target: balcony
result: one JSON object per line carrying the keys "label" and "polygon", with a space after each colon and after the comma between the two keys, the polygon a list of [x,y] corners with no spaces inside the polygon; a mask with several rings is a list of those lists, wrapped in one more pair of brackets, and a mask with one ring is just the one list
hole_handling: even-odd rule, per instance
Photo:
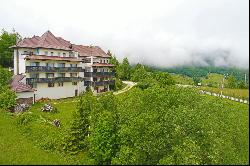
{"label": "balcony", "polygon": [[86,81],[84,82],[84,86],[95,86],[93,87],[98,86],[113,85],[115,84],[115,80],[108,80],[106,81],[99,81],[95,82],[91,81]]}
{"label": "balcony", "polygon": [[80,67],[55,67],[39,66],[26,66],[26,71],[27,73],[34,72],[84,72],[84,69]]}
{"label": "balcony", "polygon": [[82,81],[85,79],[81,77],[56,77],[54,78],[26,78],[26,80],[27,84],[36,83],[48,83],[63,82],[77,82]]}
{"label": "balcony", "polygon": [[89,58],[84,58],[83,60],[82,58],[82,63],[91,63],[91,59]]}
{"label": "balcony", "polygon": [[84,75],[84,77],[114,77],[115,76],[115,72],[85,72]]}

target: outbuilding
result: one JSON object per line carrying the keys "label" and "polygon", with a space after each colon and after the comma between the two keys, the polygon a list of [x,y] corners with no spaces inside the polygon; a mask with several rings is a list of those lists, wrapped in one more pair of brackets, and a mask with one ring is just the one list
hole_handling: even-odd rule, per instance
{"label": "outbuilding", "polygon": [[11,88],[15,93],[16,91],[17,99],[18,100],[16,100],[18,104],[30,104],[28,105],[34,104],[35,100],[35,90],[29,85],[25,83],[25,76],[21,74],[17,75],[12,76],[11,83]]}

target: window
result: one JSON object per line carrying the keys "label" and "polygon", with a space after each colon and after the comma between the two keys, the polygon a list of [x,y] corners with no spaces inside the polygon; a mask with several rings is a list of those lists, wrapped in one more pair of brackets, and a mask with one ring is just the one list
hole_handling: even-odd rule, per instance
{"label": "window", "polygon": [[102,63],[102,60],[100,60],[100,63]]}
{"label": "window", "polygon": [[58,52],[58,56],[60,57],[61,56],[61,52]]}
{"label": "window", "polygon": [[77,67],[77,64],[70,64],[70,67]]}
{"label": "window", "polygon": [[23,54],[26,55],[27,55],[28,51],[24,51]]}
{"label": "window", "polygon": [[77,77],[77,73],[70,73],[70,77]]}
{"label": "window", "polygon": [[105,63],[105,60],[103,60],[103,63]]}
{"label": "window", "polygon": [[63,53],[63,57],[66,57],[66,53]]}
{"label": "window", "polygon": [[37,88],[37,83],[32,83],[31,86],[33,88]]}
{"label": "window", "polygon": [[46,78],[54,78],[54,73],[46,73]]}
{"label": "window", "polygon": [[58,73],[58,77],[65,77],[65,73]]}
{"label": "window", "polygon": [[48,51],[46,51],[44,52],[46,56],[48,55]]}
{"label": "window", "polygon": [[39,66],[41,64],[38,62],[30,62],[30,65],[33,66]]}
{"label": "window", "polygon": [[54,63],[47,63],[46,66],[49,67],[54,67]]}
{"label": "window", "polygon": [[72,82],[72,85],[77,85],[77,82]]}
{"label": "window", "polygon": [[74,57],[74,56],[73,52],[69,52],[69,57]]}
{"label": "window", "polygon": [[39,78],[39,73],[32,73],[31,75],[30,73],[30,78]]}
{"label": "window", "polygon": [[53,56],[53,52],[51,52],[51,56]]}
{"label": "window", "polygon": [[105,60],[107,61],[108,64],[109,62],[109,60]]}
{"label": "window", "polygon": [[48,87],[54,87],[54,83],[48,83]]}
{"label": "window", "polygon": [[65,67],[65,63],[58,63],[58,67]]}
{"label": "window", "polygon": [[63,82],[59,82],[58,85],[58,87],[63,87]]}

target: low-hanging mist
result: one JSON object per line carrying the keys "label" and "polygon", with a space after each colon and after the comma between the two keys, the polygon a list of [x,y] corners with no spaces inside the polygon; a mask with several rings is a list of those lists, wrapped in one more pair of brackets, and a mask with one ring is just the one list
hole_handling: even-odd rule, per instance
{"label": "low-hanging mist", "polygon": [[0,17],[0,28],[4,28],[8,30],[15,28],[23,37],[27,37],[35,35],[40,35],[49,30],[57,36],[60,36],[76,44],[93,45],[100,45],[106,52],[109,48],[116,56],[120,60],[125,57],[128,57],[131,63],[141,63],[159,66],[160,67],[169,67],[179,65],[191,65],[195,64],[200,65],[229,66],[248,68],[249,64],[249,0],[218,0],[214,1],[206,0],[135,0],[104,0],[106,1],[98,0],[89,1],[77,0],[70,1],[58,0],[47,0],[39,1],[25,0],[21,1],[13,0],[3,0],[0,10],[0,15],[5,17]]}

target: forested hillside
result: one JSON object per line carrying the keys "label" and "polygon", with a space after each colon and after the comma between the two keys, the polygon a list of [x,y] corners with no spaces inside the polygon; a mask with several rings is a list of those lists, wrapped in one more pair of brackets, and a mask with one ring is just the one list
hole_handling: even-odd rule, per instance
{"label": "forested hillside", "polygon": [[193,78],[194,77],[205,77],[210,73],[215,73],[225,75],[231,75],[235,76],[238,80],[245,80],[245,73],[247,76],[247,84],[249,81],[249,70],[247,69],[240,69],[232,67],[224,67],[206,66],[208,67],[202,66],[178,66],[180,67],[164,68],[152,67],[152,69],[156,70],[165,71],[171,73],[173,73],[185,75]]}

